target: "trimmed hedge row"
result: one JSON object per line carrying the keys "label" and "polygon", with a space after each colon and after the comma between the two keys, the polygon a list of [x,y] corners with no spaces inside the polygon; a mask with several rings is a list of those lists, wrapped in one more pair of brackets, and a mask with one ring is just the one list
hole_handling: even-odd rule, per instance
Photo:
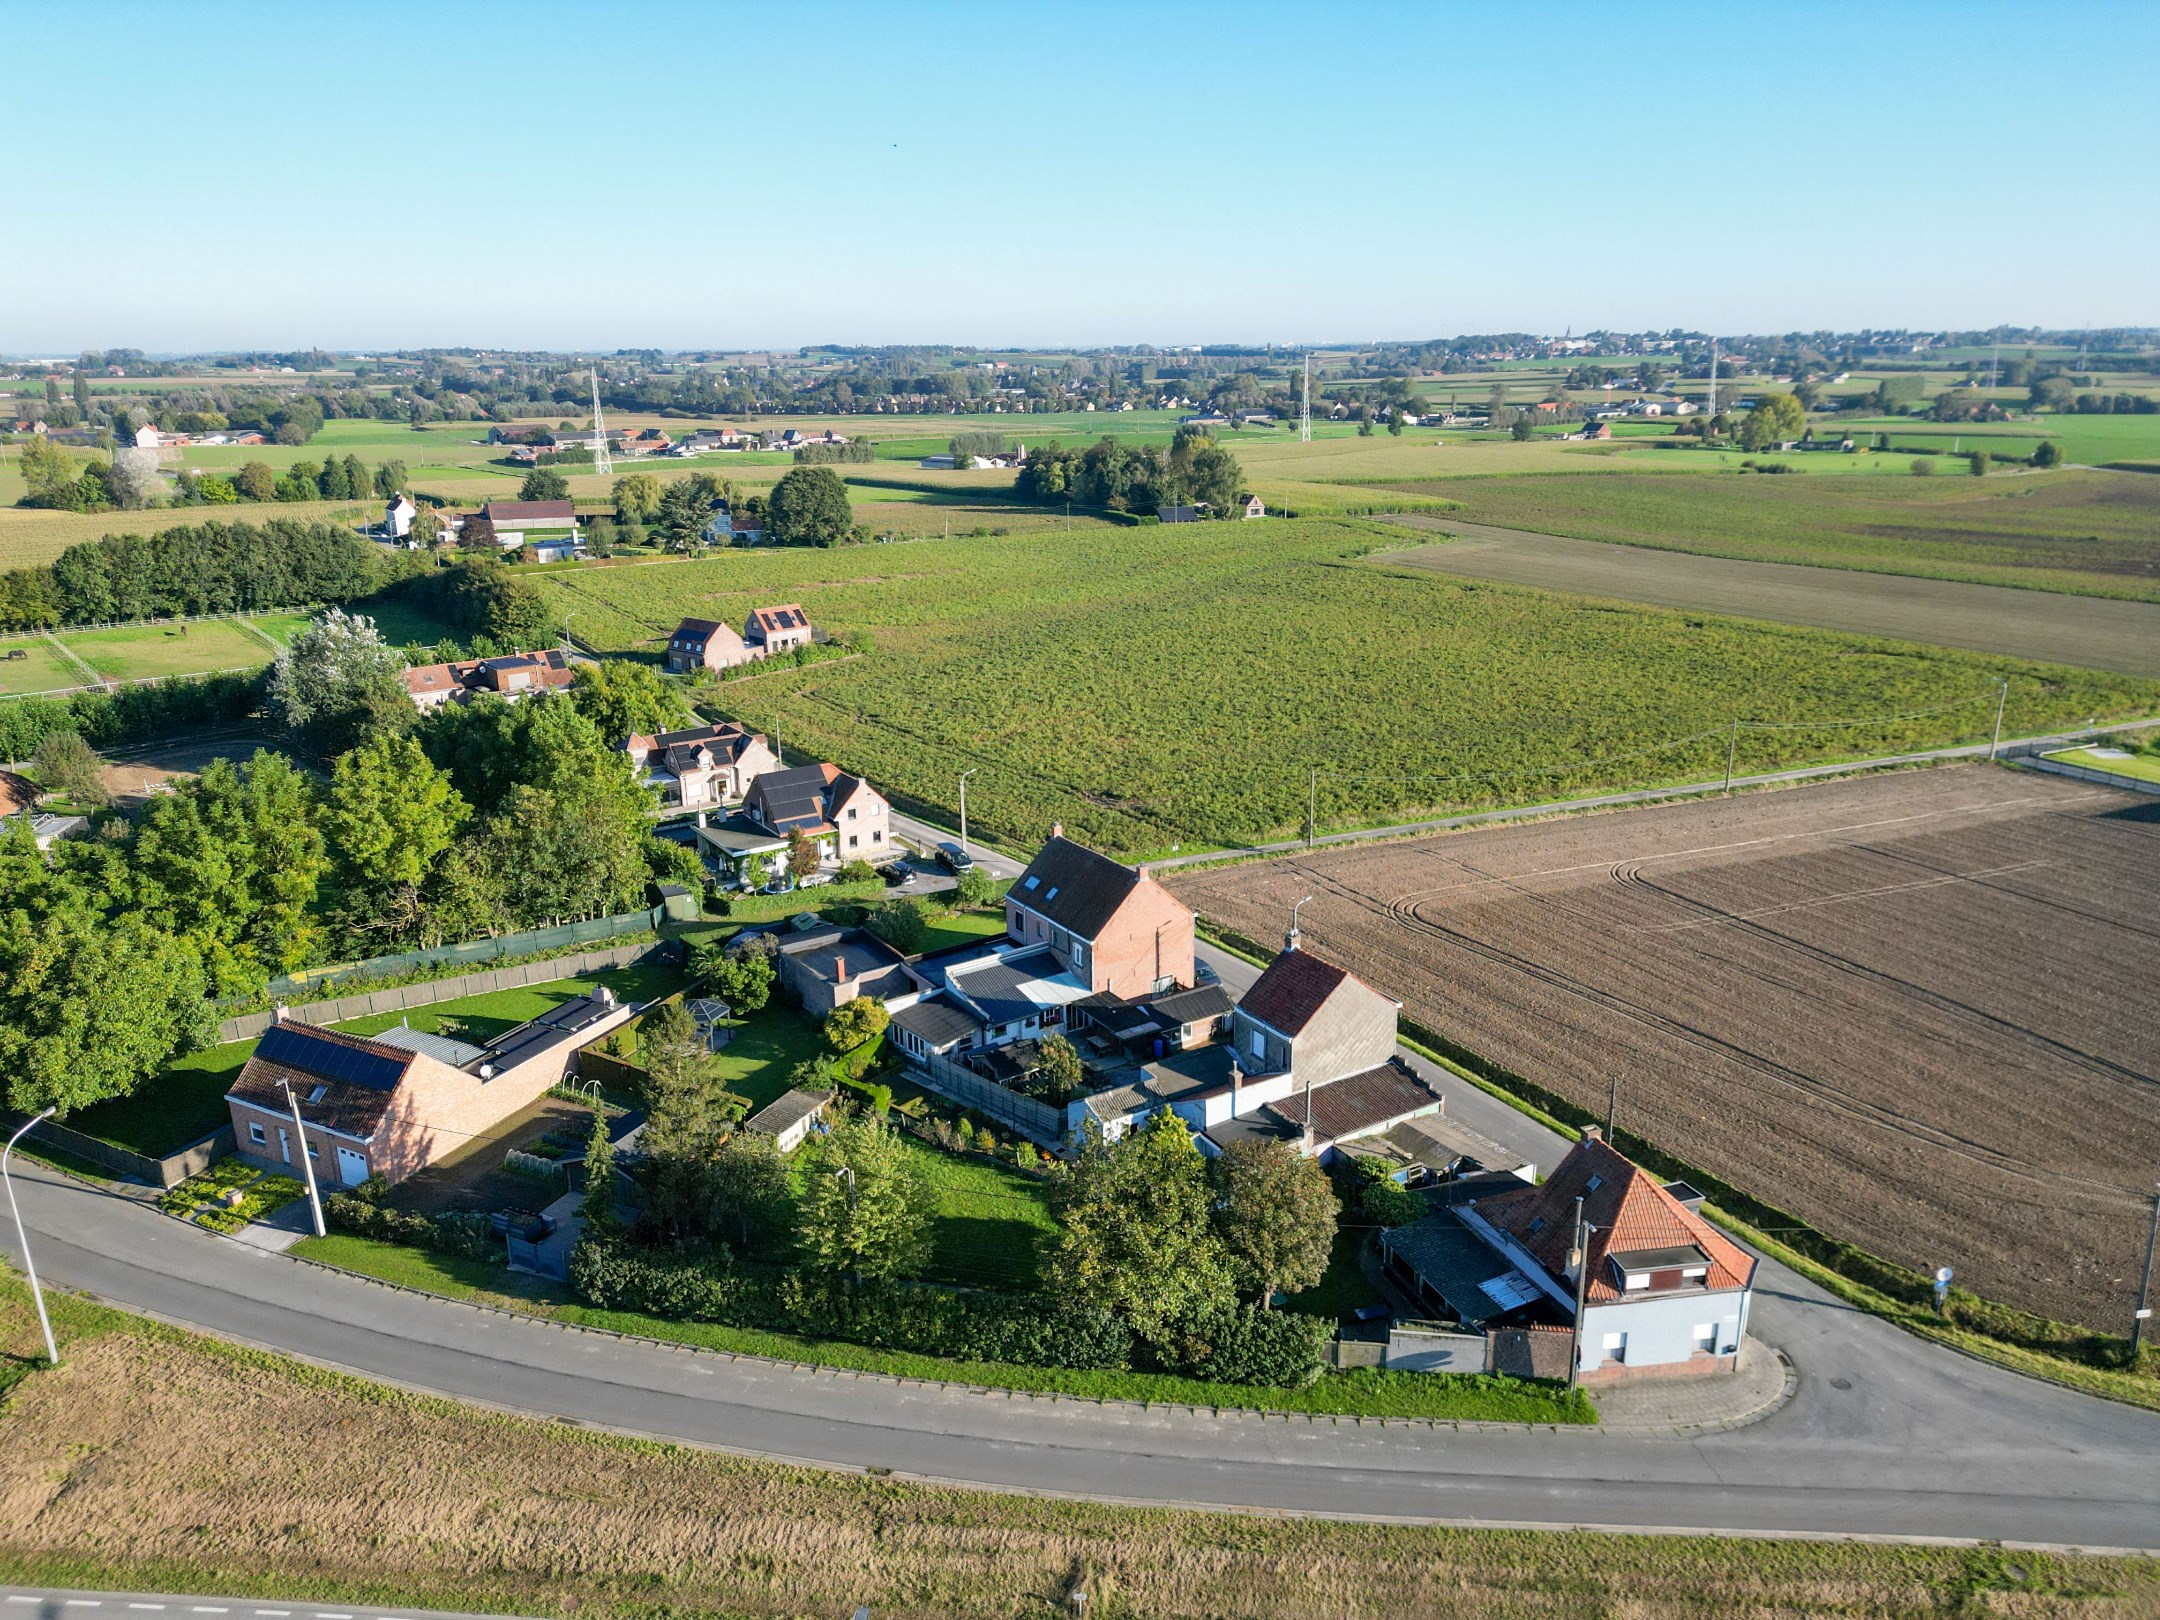
{"label": "trimmed hedge row", "polygon": [[325,1226],[342,1233],[474,1259],[495,1259],[503,1252],[503,1239],[486,1214],[452,1213],[434,1217],[385,1208],[363,1197],[340,1193],[324,1201]]}
{"label": "trimmed hedge row", "polygon": [[581,1299],[598,1308],[627,1310],[655,1316],[823,1337],[948,1358],[1087,1370],[1117,1370],[1130,1366],[1132,1343],[1130,1332],[1109,1313],[1020,1296],[868,1283],[857,1285],[778,1267],[729,1262],[724,1256],[641,1251],[586,1239],[572,1252],[569,1281]]}

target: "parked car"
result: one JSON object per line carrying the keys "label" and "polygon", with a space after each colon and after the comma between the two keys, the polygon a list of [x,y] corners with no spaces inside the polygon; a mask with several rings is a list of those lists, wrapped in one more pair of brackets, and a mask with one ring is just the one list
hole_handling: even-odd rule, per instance
{"label": "parked car", "polygon": [[909,881],[914,875],[910,868],[902,861],[893,861],[877,868],[879,877],[889,886],[899,886]]}
{"label": "parked car", "polygon": [[936,849],[939,863],[956,876],[973,869],[977,864],[973,857],[954,842],[941,842]]}

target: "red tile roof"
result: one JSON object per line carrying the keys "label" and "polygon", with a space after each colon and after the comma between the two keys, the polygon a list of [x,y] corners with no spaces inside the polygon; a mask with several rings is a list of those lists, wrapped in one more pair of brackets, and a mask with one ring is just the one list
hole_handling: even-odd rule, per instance
{"label": "red tile roof", "polygon": [[574,509],[571,501],[565,499],[550,501],[488,501],[482,509],[482,515],[492,523],[558,523],[566,526],[574,522]]}
{"label": "red tile roof", "polygon": [[1733,1290],[1749,1285],[1756,1263],[1753,1257],[1683,1205],[1654,1177],[1599,1139],[1585,1139],[1571,1150],[1544,1184],[1481,1199],[1472,1206],[1480,1216],[1521,1243],[1555,1279],[1565,1279],[1576,1197],[1584,1200],[1584,1216],[1593,1228],[1587,1248],[1588,1300],[1607,1303],[1627,1296],[1612,1280],[1606,1261],[1611,1254],[1693,1246],[1708,1260],[1707,1289]]}
{"label": "red tile roof", "polygon": [[794,603],[753,610],[750,616],[751,624],[760,636],[767,636],[775,633],[809,628],[809,621],[802,608]]}
{"label": "red tile roof", "polygon": [[1303,949],[1280,952],[1240,1000],[1241,1010],[1285,1036],[1294,1037],[1302,1031],[1330,995],[1353,975]]}

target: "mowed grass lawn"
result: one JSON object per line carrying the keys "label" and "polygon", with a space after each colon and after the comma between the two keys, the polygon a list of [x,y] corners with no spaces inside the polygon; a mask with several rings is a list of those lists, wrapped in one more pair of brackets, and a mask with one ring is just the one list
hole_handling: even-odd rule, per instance
{"label": "mowed grass lawn", "polygon": [[869,631],[872,653],[722,685],[714,704],[783,741],[791,758],[826,758],[866,775],[900,804],[952,810],[958,772],[972,768],[970,817],[986,834],[1033,846],[1056,821],[1096,848],[1139,855],[1295,833],[1317,768],[1323,824],[1339,826],[1681,780],[1723,767],[1723,730],[1734,717],[1778,723],[1763,769],[1984,738],[1998,675],[2013,681],[2006,726],[2023,729],[2160,708],[2160,684],[1838,633],[1566,597],[1533,589],[1347,566],[1357,557],[1402,545],[1402,528],[1374,522],[1265,520],[807,550],[728,551],[709,559],[531,575],[596,647],[648,652],[687,614],[738,623],[754,605],[794,600],[830,632]]}
{"label": "mowed grass lawn", "polygon": [[2106,754],[2095,748],[2088,747],[2055,752],[2045,755],[2047,759],[2145,781],[2160,782],[2160,756],[2111,749]]}

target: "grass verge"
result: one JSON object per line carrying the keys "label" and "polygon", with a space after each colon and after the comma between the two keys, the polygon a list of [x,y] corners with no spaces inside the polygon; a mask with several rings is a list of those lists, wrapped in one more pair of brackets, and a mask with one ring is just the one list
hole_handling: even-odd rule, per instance
{"label": "grass verge", "polygon": [[[4,1408],[8,1445],[0,1450],[0,1579],[14,1584],[610,1620],[845,1614],[861,1602],[882,1620],[960,1620],[1064,1612],[1067,1592],[1084,1583],[1093,1616],[1293,1620],[1382,1613],[1503,1619],[1623,1613],[1639,1620],[1763,1620],[1792,1615],[2016,1614],[2034,1620],[2149,1615],[2160,1603],[2160,1561],[1959,1547],[1458,1529],[1275,1518],[1022,1497],[754,1461],[493,1413],[397,1390],[58,1296],[52,1301],[67,1360],[58,1372],[22,1376]],[[23,1287],[0,1281],[0,1343],[20,1361],[37,1332]],[[261,1446],[261,1435],[307,1433],[308,1446]]]}
{"label": "grass verge", "polygon": [[1586,1397],[1540,1383],[1497,1377],[1452,1377],[1359,1369],[1327,1375],[1304,1390],[1288,1390],[1216,1383],[1155,1373],[1099,1372],[955,1361],[828,1340],[712,1324],[675,1322],[631,1312],[598,1310],[577,1304],[563,1290],[529,1282],[484,1262],[465,1261],[348,1236],[304,1240],[290,1251],[296,1256],[432,1293],[597,1329],[724,1352],[893,1376],[1080,1398],[1280,1412],[1540,1424],[1595,1422],[1595,1410]]}

